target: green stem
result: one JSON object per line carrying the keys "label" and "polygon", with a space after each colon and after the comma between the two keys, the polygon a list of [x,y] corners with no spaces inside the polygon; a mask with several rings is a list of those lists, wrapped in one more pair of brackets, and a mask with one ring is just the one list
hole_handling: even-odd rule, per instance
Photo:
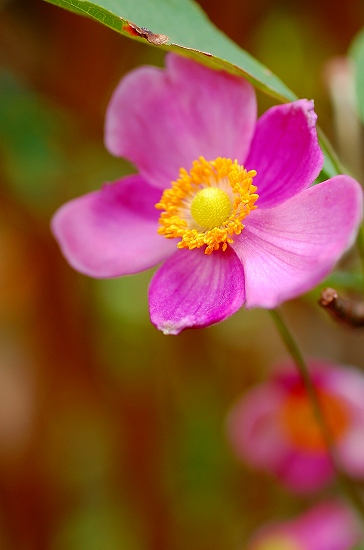
{"label": "green stem", "polygon": [[359,230],[357,240],[357,247],[361,262],[363,277],[363,281],[364,279],[364,227],[363,223],[359,226]]}
{"label": "green stem", "polygon": [[323,413],[316,389],[312,382],[307,364],[299,347],[287,325],[284,321],[280,313],[276,310],[269,310],[278,331],[288,351],[296,365],[312,405],[316,419],[319,425],[331,460],[339,482],[343,491],[350,500],[364,523],[364,503],[353,481],[342,469],[338,460],[333,442],[333,438]]}
{"label": "green stem", "polygon": [[323,152],[325,156],[326,161],[328,161],[331,165],[331,171],[330,169],[329,177],[347,172],[341,163],[332,145],[323,131],[318,125],[317,127],[317,133],[320,145]]}
{"label": "green stem", "polygon": [[272,316],[279,333],[286,347],[297,367],[305,387],[310,398],[316,409],[316,405],[317,397],[316,392],[311,380],[305,360],[293,336],[278,310],[269,310],[269,312]]}

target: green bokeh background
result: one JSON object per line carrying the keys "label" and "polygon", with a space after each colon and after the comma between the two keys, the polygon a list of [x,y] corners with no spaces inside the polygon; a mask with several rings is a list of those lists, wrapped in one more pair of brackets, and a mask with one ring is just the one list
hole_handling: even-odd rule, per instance
{"label": "green bokeh background", "polygon": [[[253,530],[270,519],[284,519],[309,506],[316,499],[299,499],[287,493],[270,476],[252,471],[234,457],[225,436],[226,417],[231,404],[250,387],[266,378],[274,363],[287,356],[266,311],[241,311],[220,325],[201,330],[189,330],[174,338],[161,335],[148,321],[147,289],[152,272],[116,280],[94,281],[73,271],[66,263],[49,231],[50,216],[63,202],[130,172],[133,168],[124,161],[110,156],[103,147],[103,116],[111,92],[125,71],[144,63],[163,65],[163,52],[125,38],[96,23],[37,0],[1,0],[0,13],[0,549],[9,550],[242,550]],[[199,3],[218,27],[270,68],[300,97],[314,98],[321,126],[334,143],[338,142],[327,82],[327,65],[333,57],[344,55],[364,21],[364,10],[362,1],[316,0],[299,1],[255,0],[204,0]],[[317,292],[285,305],[283,310],[306,354],[364,367],[363,333],[344,330],[331,321],[316,307]],[[272,105],[272,100],[259,93],[260,111]],[[335,485],[320,496],[335,494]],[[355,257],[343,265],[355,265]]]}

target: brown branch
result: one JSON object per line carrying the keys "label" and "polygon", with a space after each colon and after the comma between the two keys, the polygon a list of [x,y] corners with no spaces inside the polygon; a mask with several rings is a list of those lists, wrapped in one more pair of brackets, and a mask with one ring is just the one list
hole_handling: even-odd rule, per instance
{"label": "brown branch", "polygon": [[338,321],[343,323],[353,328],[357,328],[364,327],[364,302],[360,301],[356,301],[340,297],[335,289],[334,289],[328,287],[322,290],[318,304],[324,309],[333,317]]}

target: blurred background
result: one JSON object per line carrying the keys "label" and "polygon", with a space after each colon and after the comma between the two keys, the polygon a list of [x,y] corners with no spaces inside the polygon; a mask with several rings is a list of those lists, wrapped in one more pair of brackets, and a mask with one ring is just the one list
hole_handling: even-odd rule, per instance
{"label": "blurred background", "polygon": [[[96,281],[76,273],[67,265],[49,231],[50,216],[64,202],[133,170],[125,161],[111,157],[103,147],[103,114],[113,88],[125,72],[141,63],[163,65],[163,51],[127,39],[91,20],[73,14],[39,0],[0,0],[0,550],[205,550],[242,549],[252,531],[271,518],[285,519],[312,503],[287,494],[269,475],[253,472],[235,459],[224,434],[228,408],[244,391],[265,378],[273,363],[287,356],[268,314],[264,310],[242,311],[219,325],[203,330],[187,331],[176,337],[162,335],[149,323],[147,293],[151,272],[116,280]],[[354,36],[364,24],[363,0],[305,0],[223,0],[200,0],[200,4],[218,27],[270,68],[300,97],[314,98],[320,124],[336,145],[334,112],[328,87],[328,64],[333,57],[345,55]],[[363,332],[351,332],[336,325],[317,307],[318,290],[282,308],[306,354],[364,367]],[[273,102],[259,94],[261,111]],[[355,266],[356,256],[345,260]]]}

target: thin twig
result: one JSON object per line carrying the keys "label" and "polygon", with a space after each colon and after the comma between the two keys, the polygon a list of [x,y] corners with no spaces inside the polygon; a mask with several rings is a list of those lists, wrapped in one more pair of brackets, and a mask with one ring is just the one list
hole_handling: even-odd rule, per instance
{"label": "thin twig", "polygon": [[364,327],[364,302],[352,300],[340,297],[335,289],[328,287],[321,291],[320,297],[318,304],[337,320],[353,328],[357,328]]}

